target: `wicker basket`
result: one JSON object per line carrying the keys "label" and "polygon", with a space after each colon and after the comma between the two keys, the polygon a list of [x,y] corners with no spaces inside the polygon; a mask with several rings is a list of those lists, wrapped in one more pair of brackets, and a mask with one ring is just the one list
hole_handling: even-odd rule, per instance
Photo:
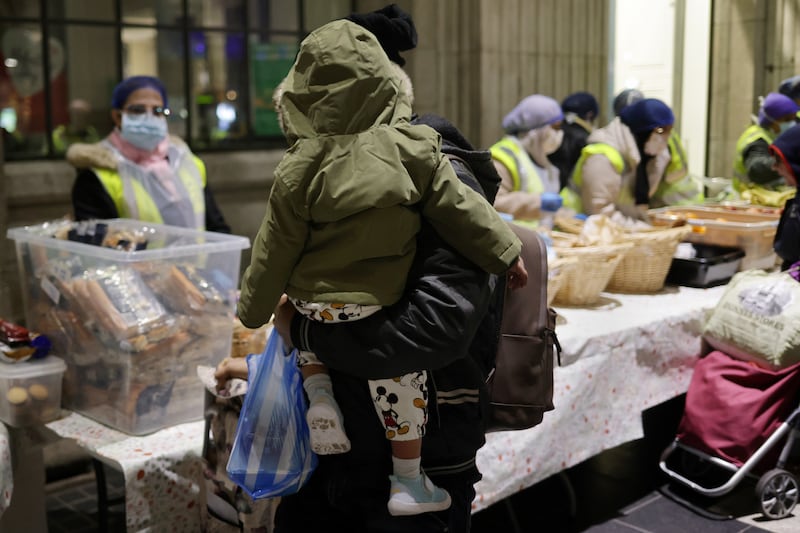
{"label": "wicker basket", "polygon": [[547,302],[548,306],[552,305],[553,300],[563,285],[570,271],[578,265],[579,261],[577,257],[557,257],[548,262]]}
{"label": "wicker basket", "polygon": [[691,228],[686,226],[636,233],[631,233],[625,239],[635,245],[619,263],[606,288],[607,291],[625,293],[651,293],[659,291],[663,288],[677,245],[691,232]]}
{"label": "wicker basket", "polygon": [[577,246],[579,238],[577,234],[570,233],[558,231],[551,231],[550,236],[553,242],[553,245],[557,248],[569,248]]}
{"label": "wicker basket", "polygon": [[577,259],[575,267],[569,270],[553,300],[556,305],[567,305],[578,306],[592,304],[597,301],[614,273],[619,263],[623,258],[633,247],[634,243],[623,243],[598,246],[563,248],[557,248],[558,256]]}
{"label": "wicker basket", "polygon": [[555,227],[562,232],[576,234],[580,234],[584,225],[584,221],[573,217],[558,215],[556,215],[554,222]]}

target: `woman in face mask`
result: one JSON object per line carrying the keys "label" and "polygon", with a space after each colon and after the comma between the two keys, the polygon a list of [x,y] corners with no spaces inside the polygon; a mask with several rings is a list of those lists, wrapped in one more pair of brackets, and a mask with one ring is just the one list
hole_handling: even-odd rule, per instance
{"label": "woman in face mask", "polygon": [[[699,177],[689,174],[687,154],[680,136],[674,127],[669,137],[667,148],[661,153],[657,155],[654,163],[655,167],[663,169],[660,183],[658,189],[649,197],[649,206],[653,208],[675,205],[691,205],[702,204],[705,199],[703,182]],[[615,116],[619,116],[624,108],[646,98],[642,92],[634,88],[630,88],[622,91],[614,98],[613,105]]]}
{"label": "woman in face mask", "polygon": [[133,76],[122,81],[113,91],[111,117],[115,127],[111,133],[98,144],[72,144],[66,154],[67,160],[79,171],[71,193],[75,220],[121,218],[128,218],[195,229],[229,233],[230,229],[219,210],[207,185],[205,166],[178,137],[168,135],[167,118],[169,114],[166,91],[160,80],[149,76]]}
{"label": "woman in face mask", "polygon": [[557,209],[561,201],[558,195],[560,187],[558,169],[547,158],[558,149],[563,139],[562,122],[564,117],[560,104],[552,98],[537,94],[526,97],[503,119],[504,137],[490,148],[494,165],[502,181],[493,206],[499,211],[510,214],[518,221],[531,221],[532,226],[540,219],[542,205],[549,210]]}
{"label": "woman in face mask", "polygon": [[562,192],[566,205],[579,213],[594,214],[605,214],[617,223],[630,227],[647,226],[647,211],[664,177],[664,167],[658,163],[661,154],[666,153],[674,122],[674,116],[670,108],[658,99],[643,99],[624,108],[618,117],[606,126],[596,130],[590,135],[572,174],[569,184]]}
{"label": "woman in face mask", "polygon": [[753,185],[771,189],[775,189],[786,184],[783,178],[773,170],[773,158],[770,154],[768,148],[780,133],[794,125],[798,106],[792,99],[785,95],[777,93],[769,93],[766,98],[762,99],[756,122],[747,128],[738,139],[736,147],[736,157],[733,164],[734,170],[734,189],[741,192]]}

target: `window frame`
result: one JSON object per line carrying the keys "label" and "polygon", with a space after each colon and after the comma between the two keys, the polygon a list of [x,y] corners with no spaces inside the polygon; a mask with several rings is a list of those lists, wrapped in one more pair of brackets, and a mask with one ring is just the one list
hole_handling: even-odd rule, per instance
{"label": "window frame", "polygon": [[[190,33],[197,31],[208,32],[243,33],[245,50],[244,63],[248,66],[243,74],[243,86],[241,90],[244,94],[242,110],[248,133],[242,138],[215,145],[198,147],[192,138],[193,114],[190,109],[186,119],[186,142],[193,151],[197,148],[202,153],[230,152],[287,147],[282,136],[255,135],[254,130],[251,93],[252,75],[250,65],[252,54],[251,35],[258,35],[264,43],[275,35],[295,38],[298,44],[312,31],[306,27],[305,0],[294,0],[297,10],[298,30],[275,30],[268,28],[251,28],[248,23],[252,14],[251,0],[241,0],[243,19],[238,26],[189,24],[189,0],[181,0],[181,24],[167,24],[159,23],[149,24],[124,22],[122,4],[124,0],[107,0],[113,3],[113,19],[103,20],[53,16],[50,12],[49,0],[39,0],[39,15],[34,17],[4,17],[4,23],[35,25],[39,27],[42,37],[42,67],[45,73],[50,71],[50,61],[47,49],[52,27],[56,25],[71,26],[75,25],[113,28],[117,79],[123,80],[123,50],[122,33],[124,28],[144,28],[158,30],[180,31],[185,51],[182,68],[184,92],[183,97],[187,104],[192,101],[192,90],[191,67],[189,55]],[[52,88],[50,83],[44,83],[46,154],[24,154],[14,155],[6,153],[6,161],[47,160],[63,160],[63,154],[56,153],[52,136],[54,127],[53,122]],[[349,12],[356,12],[356,0],[349,0]],[[270,0],[260,0],[269,4]]]}

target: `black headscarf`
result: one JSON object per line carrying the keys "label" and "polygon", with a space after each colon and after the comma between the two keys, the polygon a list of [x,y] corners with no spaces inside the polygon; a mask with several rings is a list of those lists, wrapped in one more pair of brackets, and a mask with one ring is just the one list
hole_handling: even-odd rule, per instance
{"label": "black headscarf", "polygon": [[647,98],[636,102],[623,108],[619,114],[621,121],[632,131],[641,159],[636,170],[636,177],[634,194],[636,205],[649,204],[649,182],[647,170],[647,166],[654,156],[645,153],[644,147],[652,132],[659,127],[666,127],[674,124],[674,115],[669,107],[658,99]]}
{"label": "black headscarf", "polygon": [[635,201],[637,205],[649,203],[649,181],[647,169],[647,165],[655,156],[645,153],[644,146],[652,132],[633,133],[641,158],[636,170],[636,174],[634,194]]}

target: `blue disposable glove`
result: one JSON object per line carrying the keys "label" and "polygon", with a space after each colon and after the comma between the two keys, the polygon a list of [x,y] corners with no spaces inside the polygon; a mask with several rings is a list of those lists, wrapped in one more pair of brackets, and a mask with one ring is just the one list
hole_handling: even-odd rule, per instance
{"label": "blue disposable glove", "polygon": [[562,206],[563,200],[561,196],[557,193],[547,192],[541,193],[541,209],[545,211],[555,212]]}

